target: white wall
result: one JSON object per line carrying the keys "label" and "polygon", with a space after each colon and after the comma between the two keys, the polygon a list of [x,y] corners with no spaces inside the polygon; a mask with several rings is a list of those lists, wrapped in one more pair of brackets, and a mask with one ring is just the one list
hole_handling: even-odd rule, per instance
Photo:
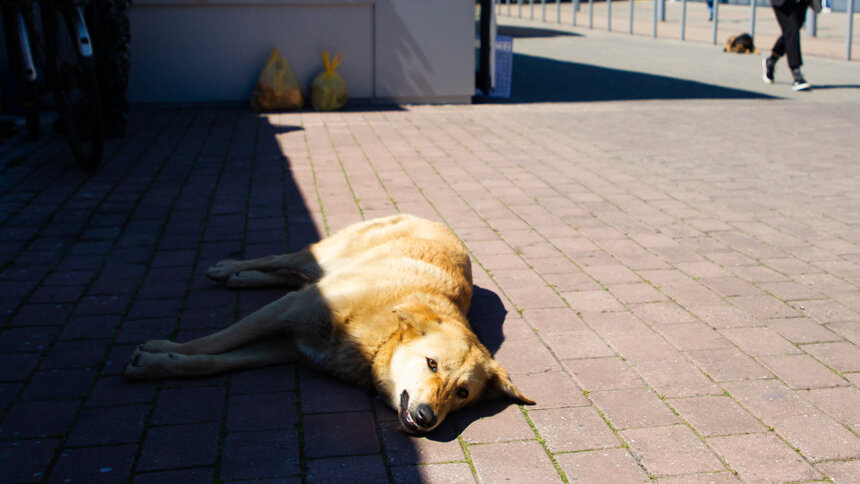
{"label": "white wall", "polygon": [[129,97],[132,102],[222,102],[247,100],[260,71],[273,48],[278,47],[288,60],[304,88],[322,68],[321,50],[344,51],[345,61],[337,70],[348,82],[351,99],[378,102],[469,102],[474,90],[474,2],[467,0],[134,0],[131,14],[132,62]]}

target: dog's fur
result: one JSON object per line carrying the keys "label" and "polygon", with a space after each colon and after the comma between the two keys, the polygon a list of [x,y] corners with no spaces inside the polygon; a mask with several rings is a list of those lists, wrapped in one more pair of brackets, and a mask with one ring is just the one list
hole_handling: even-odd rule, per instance
{"label": "dog's fur", "polygon": [[467,250],[453,232],[439,224],[404,214],[355,224],[297,253],[244,261],[221,261],[209,269],[206,276],[233,288],[291,285],[295,290],[219,332],[181,344],[164,340],[147,341],[134,352],[124,374],[129,380],[202,375],[231,370],[297,361],[359,385],[372,385],[397,412],[403,429],[416,435],[434,429],[450,412],[488,396],[508,396],[521,403],[535,403],[521,393],[472,332],[466,317],[472,293],[471,265]]}
{"label": "dog's fur", "polygon": [[759,51],[755,48],[752,36],[747,33],[744,33],[739,35],[734,35],[729,38],[724,48],[724,52],[747,53],[758,53]]}

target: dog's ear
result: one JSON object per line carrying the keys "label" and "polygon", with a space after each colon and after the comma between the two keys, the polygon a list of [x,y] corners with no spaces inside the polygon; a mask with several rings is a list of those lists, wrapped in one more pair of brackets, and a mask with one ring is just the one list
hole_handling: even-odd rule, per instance
{"label": "dog's ear", "polygon": [[409,296],[399,304],[394,307],[393,311],[400,320],[401,324],[419,332],[423,335],[434,326],[441,324],[439,316],[427,305],[423,303],[413,296]]}
{"label": "dog's ear", "polygon": [[505,397],[510,398],[519,403],[530,405],[534,405],[536,402],[522,394],[514,385],[506,371],[496,364],[494,364],[491,370],[491,375],[487,387],[486,395],[490,398],[498,398]]}

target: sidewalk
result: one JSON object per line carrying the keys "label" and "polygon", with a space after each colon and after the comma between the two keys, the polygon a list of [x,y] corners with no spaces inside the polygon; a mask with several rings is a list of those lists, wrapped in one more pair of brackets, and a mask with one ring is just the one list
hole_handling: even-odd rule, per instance
{"label": "sidewalk", "polygon": [[[802,49],[803,55],[843,60],[845,55],[846,16],[845,12],[833,12],[829,14],[821,13],[817,15],[817,35],[812,37],[805,26],[802,32]],[[499,22],[504,23],[510,20],[531,20],[545,23],[551,27],[561,26],[573,27],[573,3],[561,3],[560,15],[554,1],[550,0],[546,2],[545,22],[540,2],[535,1],[533,9],[524,1],[521,11],[515,1],[509,7],[505,3],[496,6]],[[591,28],[598,31],[610,31],[629,35],[630,23],[630,2],[626,0],[616,0],[609,3],[602,1],[593,3]],[[730,36],[751,32],[751,10],[749,6],[720,3],[717,44],[721,49]],[[709,15],[706,2],[687,2],[685,37],[686,41],[713,45],[713,22],[708,20]],[[762,53],[768,53],[780,32],[772,8],[768,6],[756,6],[755,45]],[[667,1],[665,20],[657,22],[657,37],[664,39],[681,40],[681,25],[683,1]],[[654,1],[635,0],[633,6],[633,35],[653,37]],[[575,27],[583,29],[589,29],[589,6],[587,1],[581,1]],[[852,62],[856,62],[860,55],[860,34],[857,29],[860,12],[855,11],[854,34],[852,41]],[[608,12],[611,6],[612,24],[608,22]],[[808,15],[807,19],[810,23],[812,17]]]}
{"label": "sidewalk", "polygon": [[[545,92],[538,83],[519,85],[509,103],[259,116],[242,108],[136,108],[127,139],[109,142],[105,164],[94,177],[80,173],[58,139],[0,150],[0,471],[3,482],[93,483],[350,482],[787,482],[806,481],[860,482],[860,174],[858,167],[860,112],[856,88],[821,89],[793,98],[786,83],[765,87],[758,77],[754,56],[727,56],[707,46],[583,32],[515,41],[522,80],[538,80],[568,69],[588,69],[604,82],[599,96],[570,103],[580,93],[559,80]],[[364,391],[290,365],[194,380],[128,384],[119,375],[135,345],[149,338],[189,339],[221,327],[279,296],[277,291],[236,292],[215,286],[202,273],[221,258],[254,257],[299,247],[352,222],[402,211],[445,221],[463,238],[473,255],[476,292],[471,321],[519,387],[539,403],[528,408],[491,401],[453,415],[428,438],[410,438],[398,430],[392,411]],[[858,64],[810,59],[809,78],[815,82],[850,84]],[[734,75],[751,69],[754,82],[710,83],[709,64],[720,57]],[[522,65],[560,70],[525,74]],[[635,99],[630,85],[644,86]]]}

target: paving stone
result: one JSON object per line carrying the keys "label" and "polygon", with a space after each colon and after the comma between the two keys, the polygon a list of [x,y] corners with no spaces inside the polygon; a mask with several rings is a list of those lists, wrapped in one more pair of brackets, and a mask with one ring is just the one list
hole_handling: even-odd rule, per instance
{"label": "paving stone", "polygon": [[822,362],[840,372],[847,372],[860,371],[860,348],[853,344],[848,342],[835,342],[833,343],[823,343],[803,345],[801,348]]}
{"label": "paving stone", "polygon": [[649,473],[658,476],[720,471],[725,468],[716,457],[695,434],[686,427],[679,425],[664,427],[626,430],[621,432],[622,438],[629,443],[631,451]]}
{"label": "paving stone", "polygon": [[219,426],[214,423],[179,425],[150,428],[146,433],[140,456],[136,466],[137,471],[161,470],[188,467],[209,466],[215,463],[217,453]]}
{"label": "paving stone", "polygon": [[533,409],[554,408],[572,406],[586,406],[590,404],[582,391],[567,374],[557,371],[544,373],[517,375],[515,385],[527,396],[537,403],[533,406],[527,406],[529,410]]}
{"label": "paving stone", "polygon": [[758,433],[754,434],[708,438],[708,445],[727,462],[730,468],[737,472],[741,479],[745,482],[759,483],[772,482],[784,482],[821,479],[821,475],[799,455],[772,433]]}
{"label": "paving stone", "polygon": [[220,387],[194,387],[186,388],[165,389],[160,393],[150,420],[153,425],[162,425],[192,423],[220,420],[223,412],[225,396],[225,389]]}
{"label": "paving stone", "polygon": [[384,465],[380,456],[362,456],[340,457],[313,460],[308,463],[308,480],[312,482],[343,482],[372,483],[383,482],[388,479]]}
{"label": "paving stone", "polygon": [[731,343],[717,331],[704,323],[698,322],[680,324],[664,325],[655,329],[668,340],[672,344],[681,351],[690,351],[706,349],[712,349],[727,348],[731,347]]}
{"label": "paving stone", "polygon": [[464,408],[452,414],[448,417],[467,443],[495,442],[534,438],[534,433],[518,406],[503,400],[485,400],[473,406]]}
{"label": "paving stone", "polygon": [[452,423],[446,420],[426,436],[416,437],[406,433],[397,420],[386,420],[379,423],[380,433],[385,450],[388,464],[392,466],[413,466],[419,464],[460,461],[466,460]]}
{"label": "paving stone", "polygon": [[510,374],[514,375],[524,373],[534,373],[552,371],[556,371],[560,369],[559,365],[548,349],[539,342],[535,336],[529,340],[521,341],[509,341],[504,343],[493,356],[496,361]]}
{"label": "paving stone", "polygon": [[371,412],[354,412],[305,415],[303,421],[306,455],[311,459],[324,457],[376,453],[380,450],[374,429]]}
{"label": "paving stone", "polygon": [[60,436],[66,433],[74,418],[80,406],[80,400],[38,401],[26,401],[18,400],[7,412],[0,428],[0,436],[5,439],[34,438],[42,438],[50,436]]}
{"label": "paving stone", "polygon": [[818,470],[822,472],[834,482],[840,484],[846,484],[856,482],[860,479],[860,461],[854,459],[853,461],[837,462],[830,462],[822,463],[817,466]]}
{"label": "paving stone", "polygon": [[229,401],[226,420],[227,430],[231,432],[240,431],[278,429],[293,428],[298,422],[295,393],[290,392],[246,394],[231,397]]}
{"label": "paving stone", "polygon": [[645,388],[641,389],[626,389],[609,391],[591,392],[590,397],[610,421],[614,428],[619,429],[634,428],[666,425],[670,425],[678,422],[677,418],[652,390]]}
{"label": "paving stone", "polygon": [[800,389],[820,388],[847,385],[846,381],[834,372],[808,355],[789,355],[785,356],[759,357],[759,361],[772,371],[792,388]]}
{"label": "paving stone", "polygon": [[149,406],[143,405],[134,405],[130,406],[102,407],[89,407],[84,409],[78,417],[65,443],[70,446],[90,446],[137,442],[143,433],[145,422],[150,410]]}
{"label": "paving stone", "polygon": [[701,367],[706,374],[715,381],[722,382],[771,378],[773,374],[742,352],[733,348],[726,349],[698,350],[687,353],[692,360]]}
{"label": "paving stone", "polygon": [[[860,457],[860,438],[828,416],[821,414],[784,417],[775,420],[774,425],[775,431],[812,462]],[[808,430],[815,429],[814,433]]]}
{"label": "paving stone", "polygon": [[798,344],[809,343],[842,341],[841,337],[826,327],[818,323],[806,318],[786,318],[784,319],[771,319],[766,322],[768,327],[779,333],[793,343]]}
{"label": "paving stone", "polygon": [[0,354],[0,380],[9,381],[25,381],[36,368],[39,362],[39,353],[13,353],[11,354]]}
{"label": "paving stone", "polygon": [[470,466],[466,463],[448,463],[441,464],[414,466],[405,466],[393,468],[392,471],[394,482],[403,484],[415,482],[434,483],[446,483],[469,484],[476,482]]}
{"label": "paving stone", "polygon": [[755,416],[767,422],[780,417],[815,413],[813,406],[795,392],[787,388],[780,380],[760,380],[756,381],[725,383],[723,386],[736,401],[746,408]]}
{"label": "paving stone", "polygon": [[579,331],[570,331],[554,333],[544,333],[541,335],[555,355],[561,359],[592,358],[615,356],[612,350],[593,330],[587,329]]}
{"label": "paving stone", "polygon": [[661,397],[680,397],[722,393],[723,391],[712,382],[691,363],[685,360],[674,361],[648,362],[638,364],[635,369],[643,378]]}
{"label": "paving stone", "polygon": [[94,339],[92,340],[59,341],[54,344],[41,363],[40,368],[44,370],[58,368],[80,368],[95,367],[99,366],[108,350],[111,341],[107,339]]}
{"label": "paving stone", "polygon": [[766,430],[760,423],[730,398],[721,396],[704,396],[695,398],[683,398],[667,400],[669,404],[676,409],[680,416],[690,424],[696,432],[706,437],[721,435],[761,432]]}
{"label": "paving stone", "polygon": [[645,383],[641,379],[622,359],[616,357],[605,358],[565,360],[564,364],[573,375],[584,390],[594,391],[644,387]]}
{"label": "paving stone", "polygon": [[86,403],[91,406],[108,406],[141,403],[148,403],[154,401],[158,383],[156,382],[137,382],[131,383],[119,376],[107,376],[97,379],[91,391],[88,399]]}
{"label": "paving stone", "polygon": [[180,470],[142,473],[136,474],[132,484],[208,484],[213,481],[214,473],[213,469],[209,468],[196,468]]}
{"label": "paving stone", "polygon": [[647,474],[637,463],[631,454],[626,449],[619,448],[593,451],[559,454],[554,457],[569,481],[583,484],[604,482],[608,475],[619,482],[635,483],[639,482],[646,483],[650,482]]}
{"label": "paving stone", "polygon": [[361,411],[370,410],[370,402],[366,390],[328,377],[318,377],[314,378],[302,378],[300,386],[302,399],[302,410],[307,413],[319,413]]}
{"label": "paving stone", "polygon": [[44,480],[46,476],[46,470],[54,457],[55,451],[59,446],[61,440],[53,439],[39,439],[35,440],[0,440],[0,455],[5,456],[0,461],[0,473],[10,482],[28,482]]}
{"label": "paving stone", "polygon": [[541,437],[546,441],[547,448],[553,453],[559,452],[609,448],[619,446],[620,442],[609,427],[592,407],[577,407],[575,408],[566,408],[529,411],[529,415]]}
{"label": "paving stone", "polygon": [[860,390],[853,387],[840,387],[842,388],[818,389],[801,393],[805,398],[840,422],[856,432],[860,427]]}
{"label": "paving stone", "polygon": [[799,354],[801,351],[770,328],[764,327],[755,327],[751,328],[745,328],[725,329],[720,332],[736,345],[745,353],[751,356],[786,355],[791,354]]}
{"label": "paving stone", "polygon": [[530,325],[542,333],[552,333],[570,331],[577,331],[586,330],[587,327],[578,316],[575,310],[567,307],[560,307],[556,308],[547,308],[527,309],[523,313]]}
{"label": "paving stone", "polygon": [[291,430],[274,430],[247,432],[230,432],[225,439],[221,451],[220,476],[223,480],[245,479],[280,478],[298,474],[301,470],[300,463],[299,443],[297,431]]}
{"label": "paving stone", "polygon": [[469,451],[480,483],[487,483],[508,482],[555,483],[559,482],[560,478],[543,447],[536,441],[521,441],[470,446]]}
{"label": "paving stone", "polygon": [[96,447],[63,449],[50,475],[49,483],[73,483],[90,484],[127,482],[138,445],[113,445],[105,447]]}
{"label": "paving stone", "polygon": [[740,483],[741,481],[730,472],[722,472],[718,473],[713,473],[693,474],[682,476],[675,476],[660,478],[657,482],[671,484],[701,484]]}

